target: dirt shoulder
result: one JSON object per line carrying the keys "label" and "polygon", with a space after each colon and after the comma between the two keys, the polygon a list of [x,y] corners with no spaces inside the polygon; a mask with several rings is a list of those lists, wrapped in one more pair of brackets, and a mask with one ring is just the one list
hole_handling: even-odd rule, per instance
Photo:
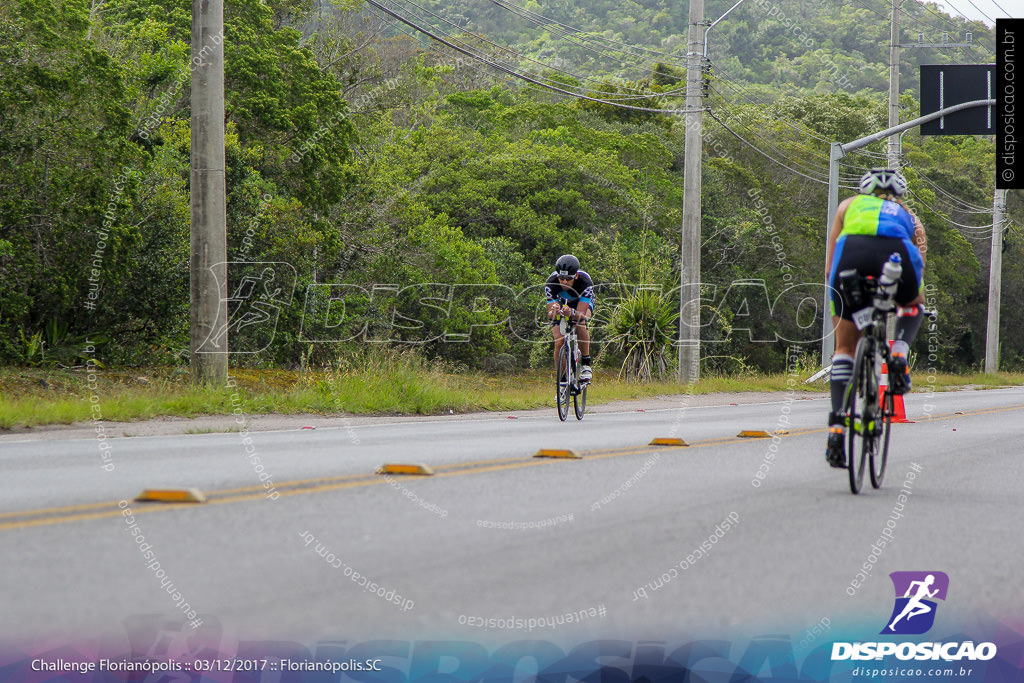
{"label": "dirt shoulder", "polygon": [[[328,428],[343,428],[399,422],[434,421],[456,418],[462,420],[471,419],[516,418],[530,416],[554,415],[554,407],[515,411],[483,411],[470,413],[437,415],[331,415],[309,414],[218,415],[191,417],[165,417],[128,422],[75,423],[68,425],[48,425],[0,431],[0,444],[6,441],[82,439],[95,437],[99,428],[106,437],[133,437],[232,432],[240,431],[243,425],[250,431],[271,431]],[[587,407],[592,414],[680,409],[688,407],[749,404],[779,401],[785,396],[780,392],[742,392],[692,395],[673,395],[625,401],[616,401]],[[826,393],[801,393],[796,400],[809,400],[827,397]]]}

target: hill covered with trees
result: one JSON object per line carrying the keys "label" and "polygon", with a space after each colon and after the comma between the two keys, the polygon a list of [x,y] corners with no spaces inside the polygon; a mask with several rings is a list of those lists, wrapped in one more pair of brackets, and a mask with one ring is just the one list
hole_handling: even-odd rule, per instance
{"label": "hill covered with trees", "polygon": [[[475,1],[460,5],[389,5],[395,13],[473,49],[458,53],[359,3],[318,6],[304,0],[226,0],[225,33],[229,289],[277,263],[272,335],[236,330],[233,363],[253,365],[331,364],[345,349],[369,344],[414,347],[433,359],[485,368],[547,363],[537,287],[558,255],[572,250],[601,284],[599,315],[600,362],[618,368],[637,348],[671,366],[676,321],[684,130],[677,115],[611,106],[629,102],[647,109],[680,108],[679,68],[685,48],[686,3],[586,3],[586,7],[529,1],[512,12],[504,3]],[[0,8],[0,279],[0,359],[20,364],[79,363],[90,346],[103,361],[116,364],[182,363],[188,342],[189,170],[189,0],[12,0]],[[710,370],[781,369],[793,345],[815,355],[819,327],[805,299],[823,280],[828,142],[850,140],[886,127],[887,3],[748,0],[709,34],[713,69],[705,129],[702,258],[703,365]],[[994,156],[992,140],[973,137],[922,137],[913,131],[902,140],[914,207],[929,229],[928,282],[942,317],[932,342],[944,369],[976,368],[983,354]],[[974,30],[971,61],[983,61],[992,33],[907,0],[907,32],[920,22]],[[905,50],[902,120],[918,116],[914,76],[919,59],[959,61],[951,50]],[[1014,223],[1004,252],[1003,291],[1022,291],[1024,250]],[[1009,335],[1023,314],[1003,306],[1003,366],[1024,367],[1024,343]],[[877,144],[843,163],[843,191],[885,151]],[[512,76],[512,71],[593,95],[605,103],[568,97]],[[733,4],[708,0],[707,17],[717,17]],[[1011,192],[1011,216],[1020,219],[1020,199]],[[546,29],[522,17],[544,16]]]}

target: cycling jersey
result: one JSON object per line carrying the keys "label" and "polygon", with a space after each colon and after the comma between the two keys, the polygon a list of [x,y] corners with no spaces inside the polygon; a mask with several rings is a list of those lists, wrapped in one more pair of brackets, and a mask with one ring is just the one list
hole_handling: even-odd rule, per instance
{"label": "cycling jersey", "polygon": [[847,205],[845,212],[843,226],[840,237],[851,234],[884,237],[895,237],[912,241],[916,229],[914,217],[899,204],[873,195],[860,195]]}
{"label": "cycling jersey", "polygon": [[896,300],[902,306],[918,296],[922,282],[924,262],[920,250],[913,241],[916,225],[913,215],[898,203],[872,195],[857,195],[846,207],[843,219],[843,226],[835,245],[829,282],[833,289],[832,313],[848,319],[854,312],[844,305],[838,292],[837,273],[843,270],[854,268],[863,274],[878,277],[883,264],[894,250],[902,255],[903,273]]}
{"label": "cycling jersey", "polygon": [[557,279],[557,272],[553,272],[545,282],[544,293],[548,304],[559,302],[575,309],[579,302],[587,303],[592,311],[594,307],[594,285],[590,276],[584,270],[578,270],[574,281],[569,288],[563,288]]}

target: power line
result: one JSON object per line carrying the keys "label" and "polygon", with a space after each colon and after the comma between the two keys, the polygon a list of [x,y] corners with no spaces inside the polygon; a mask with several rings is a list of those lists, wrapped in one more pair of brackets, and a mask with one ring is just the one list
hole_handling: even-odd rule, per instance
{"label": "power line", "polygon": [[985,239],[990,237],[993,228],[992,224],[977,226],[962,224],[951,219],[935,207],[925,202],[913,191],[908,191],[908,195],[912,198],[915,203],[935,214],[941,221],[962,229],[976,231],[972,234],[963,236],[966,238],[971,239]]}
{"label": "power line", "polygon": [[[519,83],[517,79],[513,78],[491,71],[486,71],[475,64],[479,61],[472,59],[464,64],[477,73],[492,79],[496,79],[509,85],[509,87],[514,88],[518,85],[527,90],[535,92],[546,92],[547,89],[533,85],[529,83]],[[421,45],[424,49],[428,49],[431,42],[430,38],[426,38],[426,43],[423,42],[424,36],[419,31],[411,30],[405,26],[400,26],[399,22],[391,20],[387,23],[396,30],[409,37]]]}
{"label": "power line", "polygon": [[[535,60],[531,58],[522,56],[508,46],[501,45],[484,37],[470,31],[463,31],[462,27],[443,17],[419,5],[412,0],[402,0],[407,4],[413,6],[422,13],[433,17],[467,35],[492,46],[500,52],[511,54],[518,58],[536,64],[545,69],[560,72],[579,81],[601,83],[601,81]],[[449,33],[449,39],[456,40]]]}
{"label": "power line", "polygon": [[995,1],[997,0],[991,0],[993,5],[994,5],[1009,18],[1013,16],[1003,8]]}
{"label": "power line", "polygon": [[[912,6],[936,17],[943,22],[956,31],[962,30],[965,27],[957,23],[949,16],[938,12],[932,8],[929,4],[915,3]],[[913,14],[905,8],[908,6],[904,4],[900,6],[900,11],[908,18],[914,21],[923,23],[930,28],[944,33],[947,32],[947,28],[923,21],[921,14]],[[966,49],[991,52],[989,48],[981,43],[972,43],[971,47]]]}
{"label": "power line", "polygon": [[[495,70],[524,81],[534,86],[576,98],[626,109],[659,113],[663,114],[680,113],[687,110],[643,107],[622,104],[617,98],[602,99],[570,91],[536,79],[503,63],[495,61],[467,46],[463,47],[443,38],[439,34],[392,10],[375,0],[367,0],[369,4],[418,32],[458,52],[487,65]],[[759,154],[792,172],[816,183],[827,184],[826,180],[802,172],[756,147],[708,109],[709,115],[732,135]],[[821,172],[821,168],[813,168],[801,159],[795,159],[785,151],[769,143],[768,147],[791,163],[803,167],[811,173]],[[800,133],[807,134],[820,141],[828,142],[826,139],[800,127],[787,118],[769,111],[769,116],[784,123]],[[724,78],[722,80],[758,107],[764,106],[753,101],[746,89]],[[512,50],[467,31],[472,36],[497,48],[499,52],[516,53]],[[648,92],[636,97],[663,99],[666,93]],[[787,140],[803,153],[816,156],[813,151]],[[461,28],[426,9],[425,11],[456,28]],[[551,69],[577,77],[568,70]],[[965,226],[950,222],[968,229],[976,229],[976,226]],[[852,174],[845,174],[847,179],[857,178]],[[411,5],[423,9],[410,0],[406,0]],[[725,99],[724,95],[716,89],[716,94]],[[541,61],[529,60],[546,67]],[[863,152],[869,155],[879,153]],[[744,128],[751,130],[745,123]]]}
{"label": "power line", "polygon": [[[918,24],[922,24],[927,28],[937,31],[945,35],[950,32],[950,27],[955,34],[961,32],[965,27],[955,21],[949,16],[938,12],[929,5],[919,2],[915,2],[911,5],[905,2],[897,8],[910,22],[915,22],[915,26],[903,26],[906,31],[916,31],[923,34]],[[973,42],[962,49],[973,50],[985,50],[989,49],[983,44]],[[946,26],[936,24],[925,20],[922,10],[943,22]],[[908,6],[916,8],[917,13],[909,11]]]}
{"label": "power line", "polygon": [[[717,70],[713,73],[715,81],[720,81],[735,90],[739,96],[751,104],[759,107],[769,105],[774,107],[774,103],[768,102],[759,102],[755,99],[748,89],[737,82],[723,76],[721,70]],[[831,141],[815,133],[808,128],[780,114],[775,113],[772,117],[780,121],[785,123],[796,131],[803,134],[825,143],[830,144]]]}
{"label": "power line", "polygon": [[[583,30],[566,24],[519,6],[506,0],[488,0],[494,4],[504,8],[540,26],[549,26],[554,25],[569,32],[581,34],[581,40],[588,41],[587,34],[592,32]],[[595,36],[601,41],[628,48],[627,53],[637,55],[629,50],[638,50],[655,55],[666,57],[677,60],[680,56],[643,47],[630,45],[601,36]],[[668,62],[686,70],[686,66]]]}
{"label": "power line", "polygon": [[713,113],[713,111],[709,110],[706,113],[717,122],[731,134],[759,154],[792,172],[814,182],[828,185],[827,181],[822,181],[821,179],[812,177],[794,169],[782,162],[767,154],[749,142],[733,130]]}
{"label": "power line", "polygon": [[433,31],[421,26],[386,7],[375,0],[366,0],[368,4],[392,16],[403,23],[460,53],[483,62],[492,68],[533,84],[564,95],[620,108],[632,110],[658,113],[662,114],[687,113],[687,109],[665,109],[633,106],[572,92],[538,80],[526,74],[521,73],[499,62],[494,61],[469,49],[455,44],[445,39]]}
{"label": "power line", "polygon": [[957,208],[956,210],[961,213],[988,214],[992,214],[992,209],[978,206],[965,201],[949,193],[940,186],[919,172],[917,177],[937,193],[946,197],[951,201],[957,203],[966,208]]}
{"label": "power line", "polygon": [[[408,4],[469,36],[492,46],[500,52],[512,54],[535,64],[545,69],[562,73],[578,81],[594,83],[598,86],[590,90],[598,90],[602,87],[609,84],[627,91],[631,91],[637,94],[631,95],[614,96],[610,94],[600,99],[605,102],[651,99],[666,99],[683,92],[685,88],[663,92],[650,91],[621,84],[615,84],[605,80],[600,80],[558,67],[527,57],[522,57],[514,50],[507,46],[501,45],[470,31],[463,31],[462,27],[411,0],[402,0]],[[621,61],[619,57],[589,47],[585,45],[579,45],[596,54],[617,61]],[[459,42],[468,49],[471,48],[463,41],[457,41],[450,33],[447,37],[454,42]],[[407,17],[404,17],[420,30],[420,26]]]}
{"label": "power line", "polygon": [[[973,3],[972,0],[967,0],[968,3],[984,17],[990,21],[990,22],[994,23],[994,20],[992,19]],[[962,12],[949,0],[945,0],[947,5],[948,5],[960,14],[968,21],[973,21]]]}
{"label": "power line", "polygon": [[[500,45],[480,35],[470,31],[464,31],[461,26],[411,0],[401,0],[422,12],[464,33],[493,46],[499,50],[514,54],[545,69],[563,73],[579,81],[587,81],[603,85],[608,81],[603,81],[558,67],[527,57],[523,57],[507,46]],[[609,97],[605,100],[621,100],[669,97],[684,92],[686,88],[660,93],[629,87],[621,84],[616,86],[639,94],[623,97]],[[582,43],[575,40],[566,33],[562,32],[566,39],[578,46],[589,51],[598,56],[621,63],[622,57],[590,46],[585,38]],[[646,59],[642,54],[626,51],[632,56]],[[686,67],[673,62],[669,64],[685,71]],[[582,34],[583,32],[572,27],[567,28]],[[619,45],[626,45],[615,41],[609,41]],[[516,11],[502,6],[509,11]],[[501,0],[490,0],[497,3]],[[532,19],[530,23],[538,23]],[[673,57],[665,53],[657,53]],[[598,43],[599,48],[605,47]],[[449,38],[454,39],[449,33]],[[646,48],[635,48],[641,50]]]}
{"label": "power line", "polygon": [[[761,137],[761,147],[765,147],[790,164],[810,174],[816,175],[816,181],[827,185],[828,167],[828,160],[824,154],[806,148],[783,138],[780,142],[792,144],[800,153],[794,154],[790,150],[776,146],[765,137]],[[840,172],[839,177],[843,187],[854,189],[858,188],[861,173],[859,169],[856,174]],[[741,122],[741,126],[755,137],[764,132],[752,129],[757,124],[743,123],[744,118],[733,113],[733,118]],[[805,160],[800,154],[808,155],[821,165],[815,165]],[[757,148],[761,154],[774,160],[779,161],[761,149]],[[748,146],[757,147],[751,143],[747,142]],[[877,166],[876,162],[868,166]],[[716,94],[721,94],[715,89]],[[766,112],[758,110],[762,114]],[[727,112],[731,111],[726,107]]]}
{"label": "power line", "polygon": [[[821,177],[825,177],[827,172],[823,157],[810,150],[794,144],[798,152],[794,155],[793,150],[782,148],[762,137],[761,147],[766,147],[780,157],[784,159],[790,164],[797,166],[811,174],[817,174]],[[748,132],[757,135],[757,131],[752,130],[751,124],[745,122],[744,117],[738,115],[726,105],[721,105],[725,110],[727,114],[731,114],[731,118]],[[812,158],[812,162],[805,161],[806,157],[801,155],[808,155]],[[721,93],[717,89],[713,89],[715,93],[721,97]],[[791,142],[784,139],[779,142]],[[813,161],[817,161],[820,165],[815,165]]]}

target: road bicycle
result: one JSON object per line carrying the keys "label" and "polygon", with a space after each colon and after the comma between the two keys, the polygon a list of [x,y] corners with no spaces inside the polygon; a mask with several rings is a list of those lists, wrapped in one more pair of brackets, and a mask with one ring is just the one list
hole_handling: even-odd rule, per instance
{"label": "road bicycle", "polygon": [[894,399],[892,391],[885,391],[880,403],[880,371],[883,364],[890,369],[892,359],[886,337],[886,324],[888,316],[895,308],[894,298],[902,270],[899,254],[894,253],[886,264],[880,277],[864,276],[852,269],[839,273],[840,286],[847,292],[846,300],[854,306],[853,322],[863,334],[856,347],[852,376],[846,390],[842,409],[847,433],[847,464],[850,487],[853,494],[859,493],[863,485],[865,466],[869,463],[870,480],[873,488],[880,489],[886,468],[892,420],[894,413]]}
{"label": "road bicycle", "polygon": [[557,319],[560,331],[563,336],[563,341],[556,363],[556,398],[558,414],[561,421],[565,421],[568,417],[570,396],[572,401],[577,420],[582,420],[585,411],[588,382],[579,380],[579,362],[581,355],[579,348],[576,329],[577,323],[569,317],[564,315],[559,315]]}

